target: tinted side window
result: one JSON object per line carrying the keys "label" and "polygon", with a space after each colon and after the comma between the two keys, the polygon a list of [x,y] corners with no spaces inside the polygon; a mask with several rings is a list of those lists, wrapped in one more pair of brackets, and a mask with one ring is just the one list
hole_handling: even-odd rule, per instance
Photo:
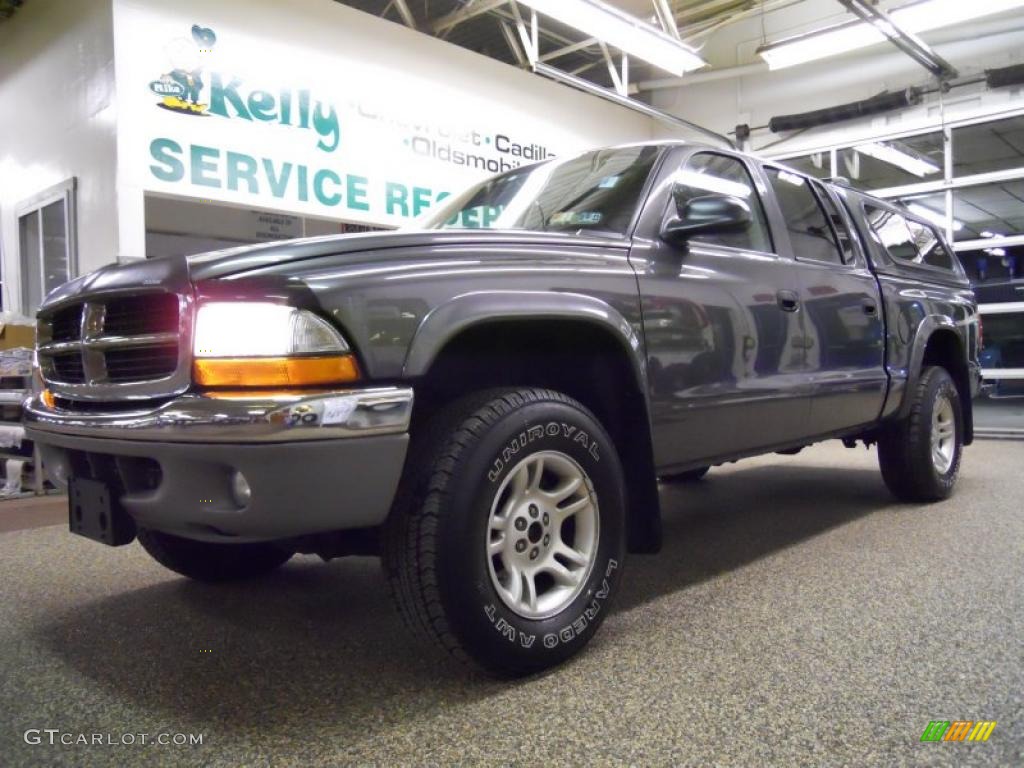
{"label": "tinted side window", "polygon": [[766,170],[786,223],[795,257],[841,264],[842,258],[832,228],[818,199],[806,178],[786,171],[769,167]]}
{"label": "tinted side window", "polygon": [[948,251],[935,231],[930,227],[912,220],[908,220],[908,224],[913,235],[919,254],[919,262],[935,267],[949,270],[953,270],[953,261]]}
{"label": "tinted side window", "polygon": [[865,214],[873,232],[879,241],[886,249],[892,258],[899,261],[915,263],[920,255],[916,245],[914,237],[905,218],[897,213],[871,205],[865,205]]}
{"label": "tinted side window", "polygon": [[752,222],[746,231],[696,236],[692,241],[767,252],[772,250],[771,242],[761,201],[752,179],[743,163],[734,157],[712,153],[699,153],[690,158],[685,167],[678,172],[675,179],[677,190],[676,199],[680,202],[707,195],[730,195],[742,200],[750,207]]}
{"label": "tinted side window", "polygon": [[893,258],[906,263],[926,265],[949,271],[959,272],[953,257],[941,239],[936,230],[931,227],[906,218],[896,213],[871,205],[865,205],[865,212],[873,231]]}

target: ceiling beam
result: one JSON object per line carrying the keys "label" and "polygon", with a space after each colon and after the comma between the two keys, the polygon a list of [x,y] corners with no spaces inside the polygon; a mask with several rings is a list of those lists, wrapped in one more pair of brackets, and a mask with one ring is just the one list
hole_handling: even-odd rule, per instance
{"label": "ceiling beam", "polygon": [[509,22],[502,20],[499,23],[503,36],[519,67],[524,68],[529,68],[529,62],[526,56],[523,52],[517,37],[517,33]]}
{"label": "ceiling beam", "polygon": [[393,5],[401,18],[402,22],[408,27],[412,29],[418,29],[418,25],[416,20],[408,6],[406,0],[391,0],[391,5]]}
{"label": "ceiling beam", "polygon": [[540,61],[547,61],[585,49],[599,45],[599,41],[592,38],[558,48],[540,56]]}
{"label": "ceiling beam", "polygon": [[656,18],[664,31],[671,36],[678,40],[681,39],[679,31],[674,14],[669,5],[668,0],[652,0]]}
{"label": "ceiling beam", "polygon": [[509,0],[469,0],[462,7],[434,21],[431,26],[432,32],[436,35],[443,35],[458,25],[468,20],[491,11],[506,4]]}
{"label": "ceiling beam", "polygon": [[899,49],[938,78],[949,79],[958,77],[958,71],[947,61],[916,35],[900,27],[885,12],[871,4],[868,0],[839,0],[844,7],[863,21],[871,25],[880,32]]}

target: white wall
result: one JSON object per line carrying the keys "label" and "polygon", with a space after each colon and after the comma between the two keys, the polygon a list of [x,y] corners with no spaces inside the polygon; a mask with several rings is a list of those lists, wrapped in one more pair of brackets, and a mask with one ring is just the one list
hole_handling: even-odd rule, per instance
{"label": "white wall", "polygon": [[[422,190],[424,201],[431,202],[495,172],[418,154],[412,148],[434,142],[491,159],[519,163],[520,159],[497,151],[500,135],[526,146],[537,144],[558,155],[612,143],[648,140],[655,134],[652,119],[428,36],[328,0],[253,0],[243,3],[214,0],[115,0],[115,38],[119,103],[119,202],[121,213],[121,253],[125,256],[143,255],[143,201],[146,191],[339,219],[358,223],[397,226],[410,222],[416,210],[386,204],[393,189]],[[212,48],[200,50],[192,67],[202,67],[201,114],[186,114],[163,105],[152,84],[170,73],[173,46],[189,48],[193,23],[212,30],[218,38]],[[299,126],[298,107],[302,92],[337,116],[338,141]],[[215,109],[214,81],[239,83],[232,96],[265,100],[274,119],[246,120],[232,100]],[[231,164],[256,168],[255,181],[231,181]],[[288,185],[273,185],[267,164],[278,178],[291,166]],[[310,183],[321,174],[327,194],[316,195]],[[283,93],[292,99],[287,121],[282,117]],[[350,178],[364,194],[347,195]],[[305,167],[305,194],[295,173]],[[197,175],[196,151],[206,165]]]}
{"label": "white wall", "polygon": [[[724,132],[741,123],[763,127],[772,116],[803,112],[867,98],[883,91],[930,84],[930,77],[924,69],[891,46],[881,44],[853,53],[772,72],[763,69],[741,76],[648,93],[655,106]],[[1020,88],[989,91],[977,87],[957,89],[946,96],[942,108],[934,96],[920,107],[857,121],[850,121],[789,137],[760,130],[754,134],[753,148],[758,149],[784,138],[764,154],[791,153],[865,137],[940,124],[943,110],[947,120],[1024,108],[1024,95]],[[717,68],[744,66],[761,61],[755,51],[764,39],[772,41],[853,18],[832,0],[811,0],[764,16],[764,34],[761,18],[757,15],[728,27],[711,37],[702,54]],[[982,19],[967,25],[926,33],[922,37],[965,75],[1024,62],[1024,12],[1015,12]]]}
{"label": "white wall", "polygon": [[110,0],[31,0],[0,26],[0,160],[0,248],[3,264],[3,305],[6,310],[19,310],[21,300],[16,209],[19,203],[73,176],[78,178],[77,206],[78,212],[79,272],[85,273],[115,259],[118,252],[116,212],[115,173],[116,157],[112,18]]}

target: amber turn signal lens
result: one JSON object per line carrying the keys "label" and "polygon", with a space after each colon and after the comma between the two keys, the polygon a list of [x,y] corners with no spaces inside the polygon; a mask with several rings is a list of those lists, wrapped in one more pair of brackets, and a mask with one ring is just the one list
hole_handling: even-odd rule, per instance
{"label": "amber turn signal lens", "polygon": [[55,398],[52,392],[48,389],[43,389],[40,394],[40,399],[45,407],[52,410],[56,408]]}
{"label": "amber turn signal lens", "polygon": [[297,387],[345,383],[358,380],[359,374],[357,363],[352,355],[338,355],[315,357],[241,358],[198,358],[194,360],[193,367],[194,380],[197,385],[205,387]]}

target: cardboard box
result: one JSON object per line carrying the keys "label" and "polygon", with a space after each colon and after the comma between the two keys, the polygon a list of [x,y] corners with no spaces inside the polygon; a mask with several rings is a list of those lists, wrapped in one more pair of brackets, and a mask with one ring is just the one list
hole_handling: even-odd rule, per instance
{"label": "cardboard box", "polygon": [[19,347],[33,347],[35,343],[35,326],[30,326],[9,324],[5,324],[0,331],[0,349],[9,349]]}

